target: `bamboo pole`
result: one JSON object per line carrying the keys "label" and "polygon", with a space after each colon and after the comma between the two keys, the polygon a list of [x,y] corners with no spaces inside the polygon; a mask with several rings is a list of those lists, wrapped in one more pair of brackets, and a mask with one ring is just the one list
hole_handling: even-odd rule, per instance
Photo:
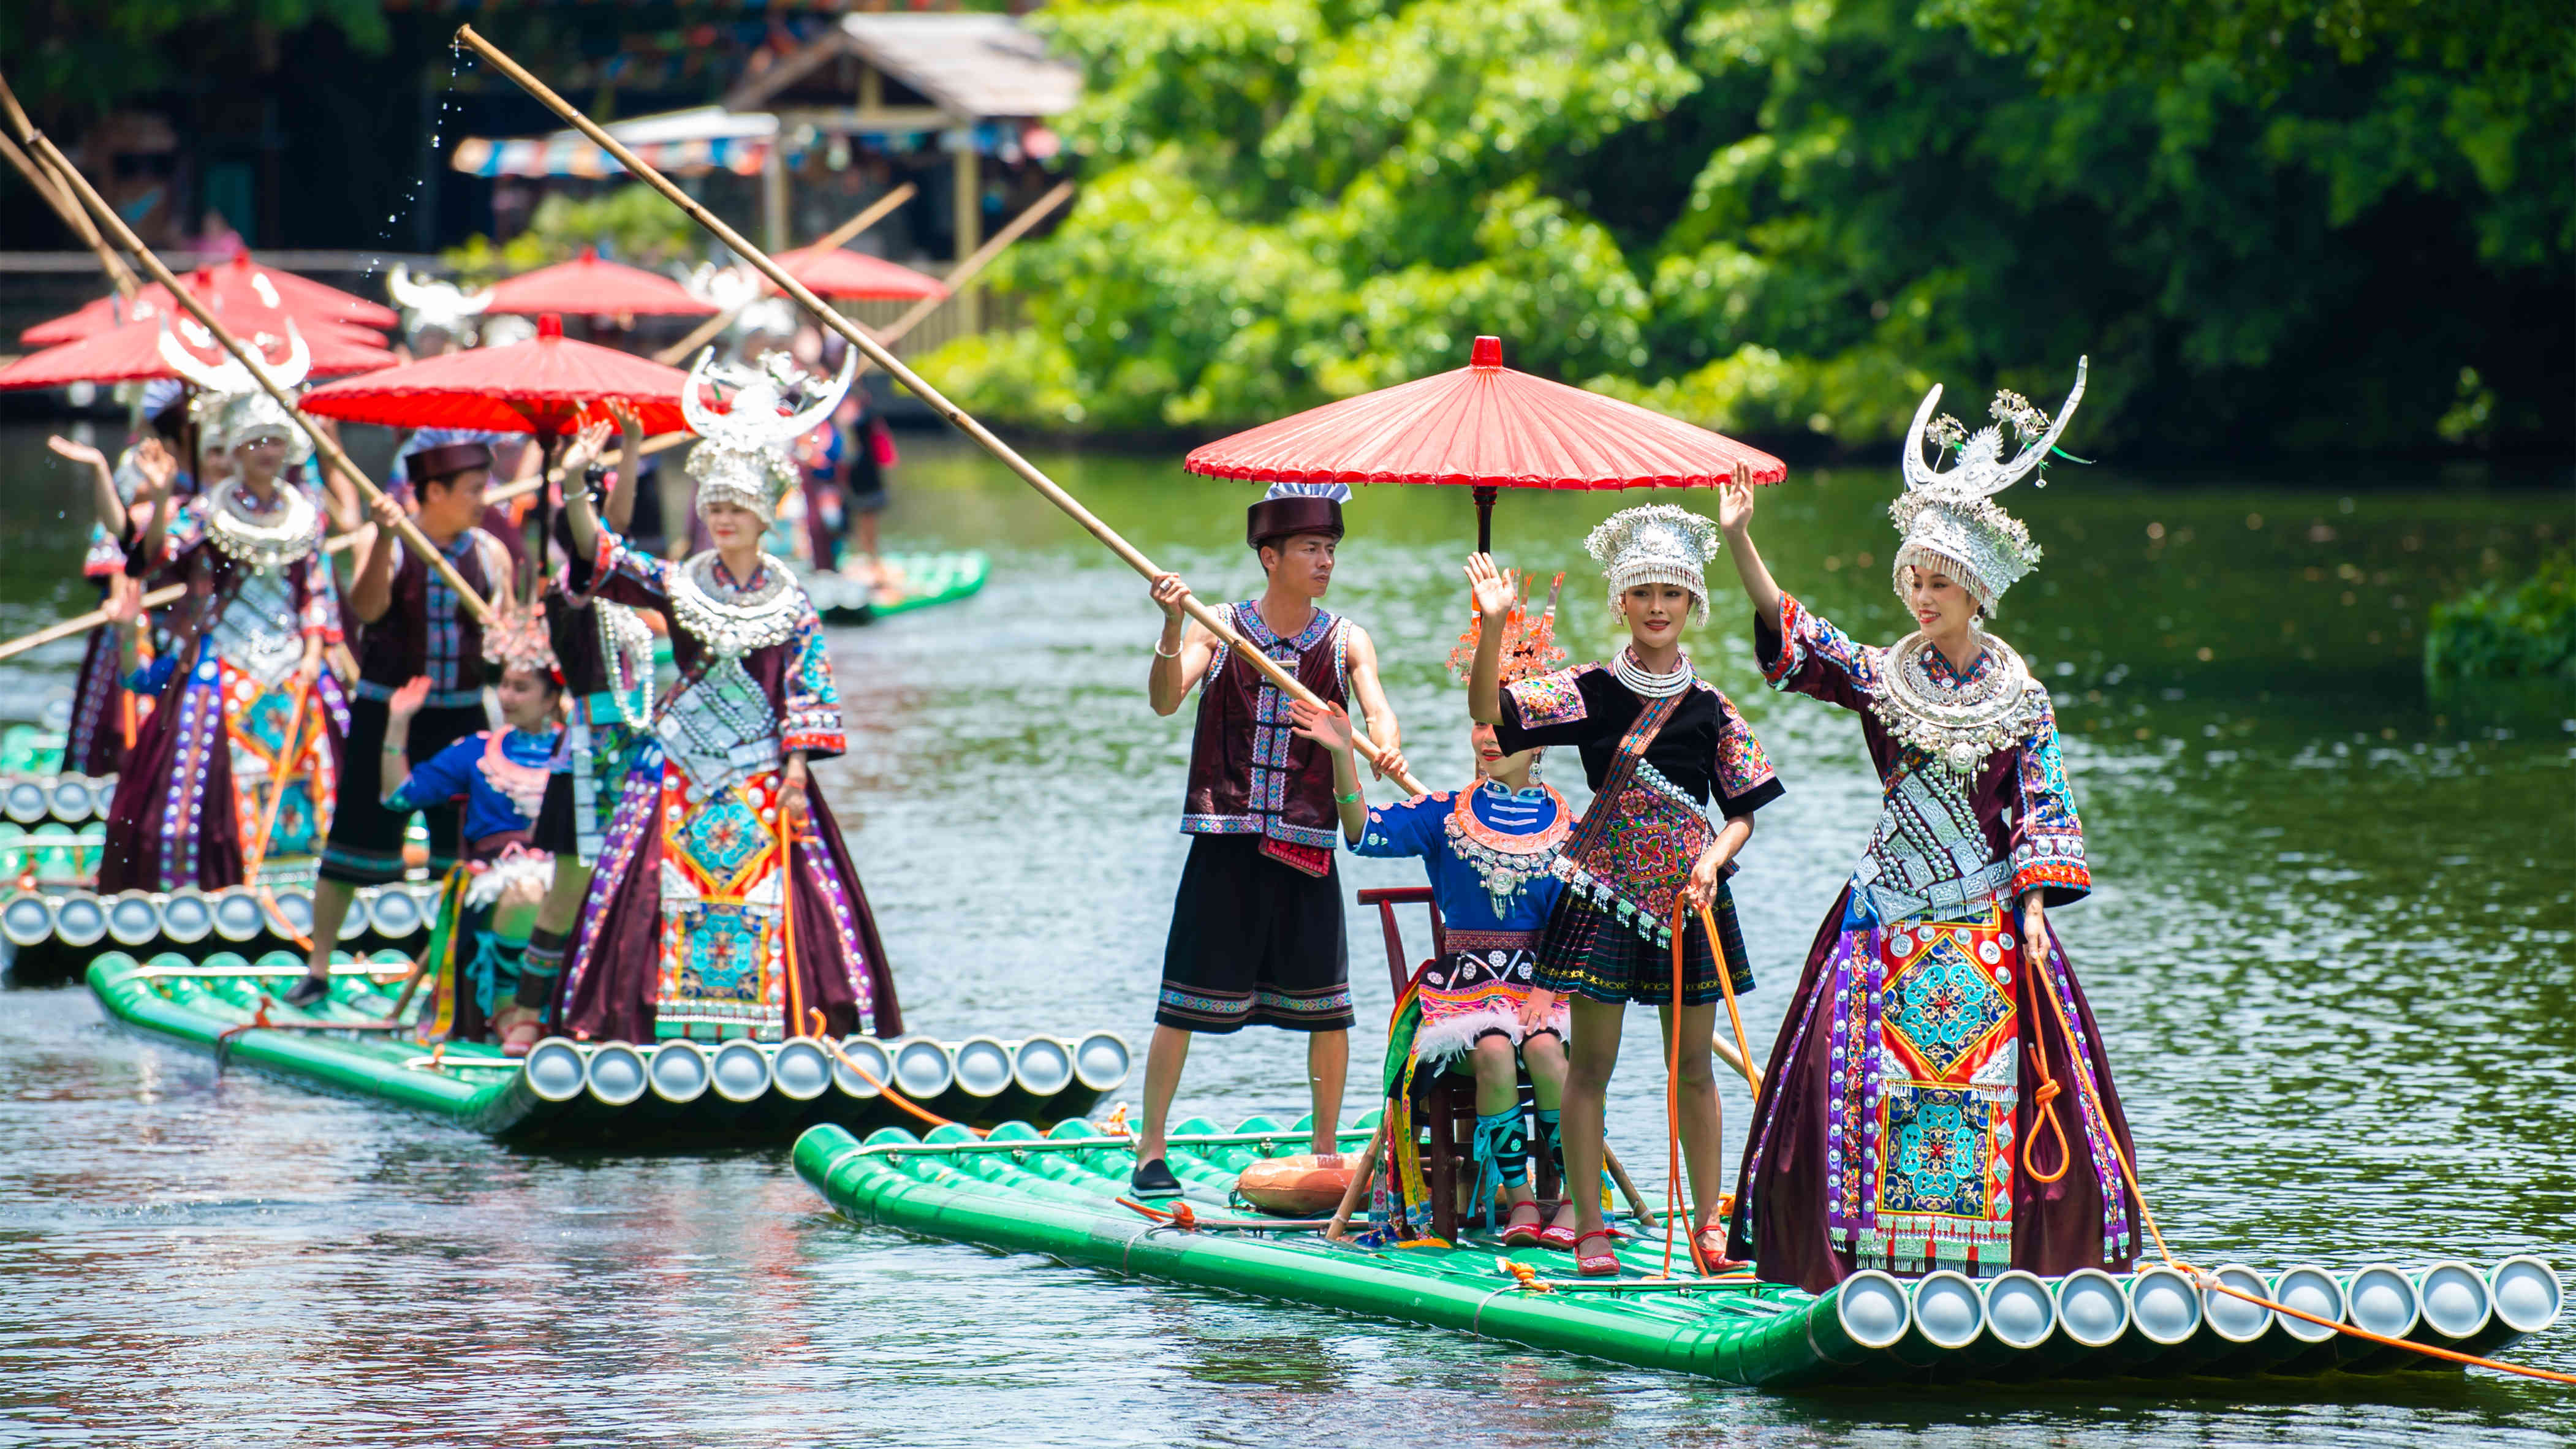
{"label": "bamboo pole", "polygon": [[[291,394],[268,377],[264,359],[242,342],[196,298],[79,173],[73,169],[48,137],[37,131],[0,79],[0,94],[20,145],[48,164],[116,238],[171,294],[175,303],[191,314],[228,352],[241,360],[255,382],[291,415],[308,422]],[[491,607],[407,516],[395,524],[404,541],[438,572],[463,605],[479,622],[491,618]],[[380,488],[353,463],[325,429],[307,426],[319,454],[372,501],[386,497]]]}
{"label": "bamboo pole", "polygon": [[[706,228],[874,363],[1068,515],[1142,577],[1153,579],[1164,571],[1035,466],[891,354],[875,337],[827,305],[746,239],[467,25],[459,28],[455,39],[473,50]],[[1184,612],[1289,696],[1320,706],[1323,701],[1278,663],[1240,638],[1220,616],[1192,594],[1183,594]],[[1354,748],[1374,764],[1384,757],[1381,748],[1355,727]],[[1400,772],[1396,781],[1413,794],[1429,793],[1420,783]]]}
{"label": "bamboo pole", "polygon": [[[109,610],[103,607],[43,628],[0,645],[0,660],[6,660],[51,642],[83,633],[110,620]],[[174,602],[187,593],[187,585],[168,585],[145,594],[140,601],[141,608],[150,609]]]}
{"label": "bamboo pole", "polygon": [[[5,134],[0,134],[0,151],[66,224],[98,257],[111,284],[121,297],[130,298],[140,287],[131,270],[109,248],[84,209],[60,190],[54,179]],[[5,89],[5,81],[0,81],[0,89]],[[14,94],[9,103],[14,108]]]}
{"label": "bamboo pole", "polygon": [[[819,250],[836,249],[864,231],[915,195],[919,189],[914,182],[905,182],[858,213],[812,245]],[[679,341],[653,355],[655,361],[673,366],[719,334],[739,316],[744,307],[738,306],[708,319]]]}

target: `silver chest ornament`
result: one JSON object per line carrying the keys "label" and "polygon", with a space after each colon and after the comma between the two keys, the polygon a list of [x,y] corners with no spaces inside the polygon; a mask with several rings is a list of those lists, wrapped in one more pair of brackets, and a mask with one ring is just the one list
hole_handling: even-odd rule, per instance
{"label": "silver chest ornament", "polygon": [[1931,642],[1918,630],[1887,650],[1880,689],[1869,698],[1870,709],[1897,742],[1925,757],[1935,769],[1964,785],[1988,757],[2017,743],[2046,715],[2047,693],[2030,674],[2020,656],[1999,638],[1985,635],[1986,667],[1975,679],[1953,688],[1934,683],[1929,671]]}

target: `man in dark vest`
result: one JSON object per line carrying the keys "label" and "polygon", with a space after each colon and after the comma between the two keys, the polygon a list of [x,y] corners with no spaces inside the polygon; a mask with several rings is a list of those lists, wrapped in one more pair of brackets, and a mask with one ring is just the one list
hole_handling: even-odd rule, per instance
{"label": "man in dark vest", "polygon": [[[479,623],[439,574],[398,540],[399,505],[381,498],[375,505],[378,531],[348,593],[349,614],[363,627],[359,645],[359,680],[351,692],[350,725],[332,821],[319,872],[308,974],[287,996],[297,1006],[318,1000],[327,987],[329,956],[358,887],[401,879],[404,820],[381,803],[381,762],[392,694],[417,676],[431,680],[427,704],[412,723],[404,755],[415,766],[457,740],[490,724],[482,699],[486,673]],[[501,598],[510,572],[508,549],[480,526],[493,453],[483,442],[430,446],[403,459],[418,509],[412,521],[487,602]],[[458,855],[459,815],[453,808],[427,812],[432,875],[445,871]]]}
{"label": "man in dark vest", "polygon": [[[1179,886],[1146,1068],[1145,1113],[1132,1186],[1141,1196],[1174,1196],[1181,1190],[1164,1159],[1168,1116],[1193,1033],[1228,1034],[1254,1023],[1307,1033],[1314,1152],[1332,1154],[1346,1071],[1352,1010],[1342,901],[1335,859],[1339,829],[1330,752],[1293,734],[1286,697],[1254,666],[1232,657],[1203,626],[1185,623],[1181,578],[1163,573],[1151,589],[1166,618],[1148,680],[1149,701],[1160,716],[1174,714],[1193,687],[1200,689],[1182,830],[1194,837]],[[1338,485],[1277,485],[1249,510],[1247,534],[1268,580],[1261,598],[1220,608],[1234,632],[1328,702],[1356,703],[1372,736],[1390,752],[1380,773],[1399,772],[1398,724],[1381,687],[1374,647],[1365,631],[1315,606],[1330,584],[1348,490]]]}

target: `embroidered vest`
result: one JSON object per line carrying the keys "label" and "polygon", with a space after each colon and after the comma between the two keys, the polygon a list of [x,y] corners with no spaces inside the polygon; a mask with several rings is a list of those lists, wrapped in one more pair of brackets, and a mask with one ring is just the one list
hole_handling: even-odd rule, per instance
{"label": "embroidered vest", "polygon": [[[480,622],[459,602],[453,611],[451,624],[430,619],[429,599],[434,572],[424,558],[404,544],[394,566],[388,612],[363,628],[358,652],[361,681],[390,691],[428,671],[432,627],[452,627],[456,632],[443,653],[456,662],[453,692],[478,691],[486,681],[487,667],[482,652]],[[456,564],[459,574],[487,601],[495,598],[494,579],[506,576],[507,549],[499,540],[477,528],[469,534],[476,542]],[[433,703],[441,703],[437,695],[450,692],[433,684]]]}
{"label": "embroidered vest", "polygon": [[[1258,669],[1221,650],[1201,684],[1182,830],[1194,834],[1246,834],[1330,850],[1339,844],[1339,823],[1333,799],[1333,764],[1329,750],[1294,735],[1286,697]],[[1282,639],[1267,627],[1254,603],[1231,604],[1229,624],[1249,644],[1263,651],[1322,699],[1347,706],[1347,621],[1318,608],[1306,629],[1293,639]]]}

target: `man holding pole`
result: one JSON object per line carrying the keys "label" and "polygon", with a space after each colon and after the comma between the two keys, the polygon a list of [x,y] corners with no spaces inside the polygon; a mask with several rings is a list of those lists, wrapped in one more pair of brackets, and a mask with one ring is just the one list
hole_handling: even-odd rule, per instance
{"label": "man holding pole", "polygon": [[[1150,593],[1166,616],[1148,679],[1149,701],[1158,715],[1172,715],[1194,686],[1200,692],[1182,830],[1194,837],[1175,903],[1146,1074],[1144,1122],[1131,1186],[1140,1197],[1175,1196],[1182,1190],[1164,1159],[1167,1120],[1193,1033],[1229,1034],[1254,1023],[1307,1033],[1315,1153],[1334,1153],[1352,1017],[1342,902],[1335,860],[1337,822],[1331,753],[1293,734],[1286,694],[1184,615],[1185,587],[1177,574],[1157,574]],[[1316,606],[1332,579],[1346,486],[1280,484],[1249,510],[1247,536],[1268,578],[1263,595],[1223,610],[1233,631],[1326,702],[1359,704],[1382,751],[1379,772],[1402,774],[1398,725],[1381,687],[1373,644],[1366,632]]]}
{"label": "man holding pole", "polygon": [[[320,999],[327,989],[330,955],[358,886],[392,882],[403,875],[402,842],[405,819],[383,805],[379,766],[391,697],[413,678],[427,676],[431,692],[408,732],[407,759],[416,766],[458,739],[487,727],[482,624],[440,572],[394,536],[400,506],[380,496],[373,504],[381,526],[348,594],[349,611],[363,626],[344,768],[316,889],[308,975],[286,998],[298,1007]],[[483,442],[440,445],[411,453],[403,460],[419,510],[412,521],[479,597],[492,598],[506,590],[511,558],[503,542],[480,527],[493,453]],[[459,819],[453,808],[429,812],[430,870],[435,877],[453,863],[459,847]]]}

